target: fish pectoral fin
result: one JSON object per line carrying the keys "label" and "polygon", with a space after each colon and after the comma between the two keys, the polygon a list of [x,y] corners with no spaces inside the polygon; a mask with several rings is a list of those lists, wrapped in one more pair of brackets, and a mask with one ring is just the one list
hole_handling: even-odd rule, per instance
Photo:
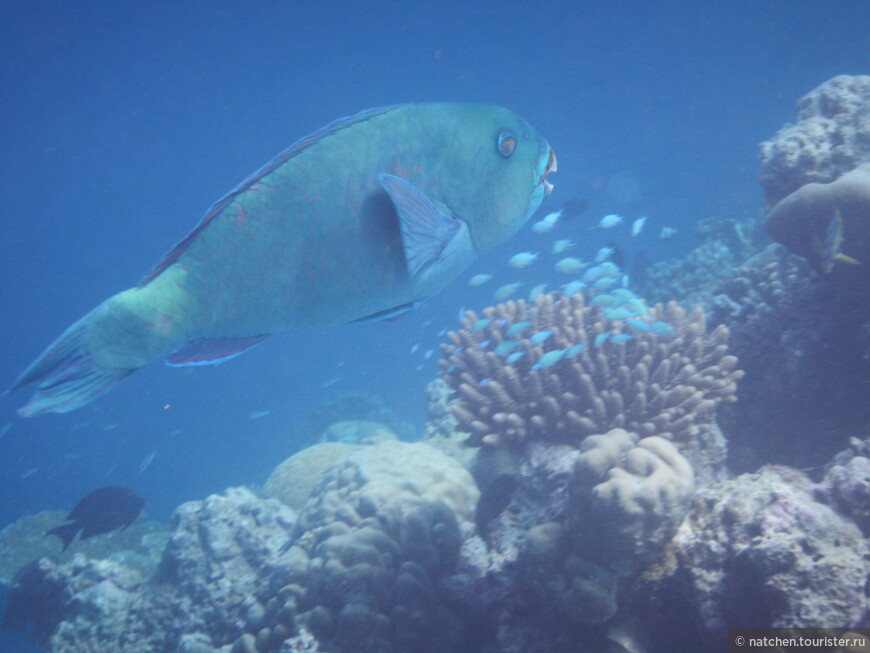
{"label": "fish pectoral fin", "polygon": [[191,341],[169,353],[165,359],[165,363],[170,366],[183,366],[217,364],[241,354],[272,334],[262,334],[257,336],[236,337],[201,338]]}
{"label": "fish pectoral fin", "polygon": [[463,222],[441,210],[422,192],[406,180],[391,174],[381,173],[378,177],[379,182],[390,198],[397,212],[409,276],[414,277],[424,266],[441,258],[455,240],[461,235]]}
{"label": "fish pectoral fin", "polygon": [[852,265],[863,265],[860,261],[841,252],[835,255],[834,259],[840,262]]}
{"label": "fish pectoral fin", "polygon": [[379,321],[391,321],[399,318],[407,313],[416,309],[423,303],[419,301],[413,301],[411,302],[373,313],[364,317],[353,320],[349,323],[363,323]]}

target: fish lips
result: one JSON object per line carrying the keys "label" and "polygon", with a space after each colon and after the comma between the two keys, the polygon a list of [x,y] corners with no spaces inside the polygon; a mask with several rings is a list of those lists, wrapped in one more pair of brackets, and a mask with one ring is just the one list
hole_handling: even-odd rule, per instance
{"label": "fish lips", "polygon": [[557,171],[557,159],[554,151],[551,146],[547,145],[548,151],[548,160],[543,172],[538,182],[544,189],[544,198],[548,197],[555,186],[546,179],[548,175]]}

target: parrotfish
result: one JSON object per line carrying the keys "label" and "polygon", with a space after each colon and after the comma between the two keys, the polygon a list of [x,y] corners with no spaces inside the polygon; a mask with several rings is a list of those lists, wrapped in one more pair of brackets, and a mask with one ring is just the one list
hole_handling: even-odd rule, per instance
{"label": "parrotfish", "polygon": [[546,177],[557,168],[553,149],[527,122],[508,109],[479,104],[433,103],[398,105],[369,110],[335,122],[302,139],[253,174],[213,205],[197,227],[167,254],[135,287],[112,296],[70,327],[23,372],[9,391],[37,382],[37,393],[19,412],[26,417],[48,412],[68,412],[89,402],[140,367],[162,355],[170,366],[210,364],[234,357],[278,331],[310,329],[398,316],[444,288],[480,255],[516,234],[553,188]]}

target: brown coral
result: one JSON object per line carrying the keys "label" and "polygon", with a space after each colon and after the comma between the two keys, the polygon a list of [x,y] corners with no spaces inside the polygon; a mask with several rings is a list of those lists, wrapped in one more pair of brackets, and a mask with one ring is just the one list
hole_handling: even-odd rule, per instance
{"label": "brown coral", "polygon": [[[467,312],[460,330],[448,333],[451,345],[441,345],[446,356],[441,362],[443,378],[458,392],[452,408],[463,430],[470,431],[469,445],[518,446],[535,437],[577,444],[587,436],[622,427],[642,437],[656,435],[684,443],[705,435],[718,402],[733,400],[740,371],[736,370],[737,358],[727,355],[728,328],[720,326],[707,334],[703,312],[699,308],[690,315],[674,303],[649,309],[647,318],[658,324],[670,323],[670,328],[637,332],[629,337],[626,320],[610,319],[597,306],[587,306],[580,294],[559,297],[540,295],[531,306],[521,300],[483,309],[484,320],[492,320],[483,326],[474,311]],[[511,337],[519,341],[514,350],[523,356],[509,359],[493,350]],[[528,321],[531,326],[521,335],[506,335],[510,325]],[[570,351],[552,365],[545,355],[558,350]],[[534,334],[549,330],[552,335],[535,345]]]}

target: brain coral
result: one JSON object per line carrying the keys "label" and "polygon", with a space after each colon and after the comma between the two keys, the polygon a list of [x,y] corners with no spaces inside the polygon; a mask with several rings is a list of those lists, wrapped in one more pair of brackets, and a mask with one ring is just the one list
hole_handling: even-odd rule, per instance
{"label": "brain coral", "polygon": [[706,333],[704,313],[699,309],[688,315],[675,303],[644,309],[644,314],[624,309],[618,313],[596,305],[586,305],[580,293],[568,296],[540,295],[531,307],[520,299],[484,309],[482,319],[469,310],[459,330],[447,334],[452,344],[443,346],[442,376],[457,392],[452,408],[462,430],[471,431],[470,444],[488,447],[517,447],[531,439],[543,438],[577,445],[584,437],[621,427],[642,437],[655,435],[686,444],[705,436],[719,402],[733,400],[740,371],[736,370],[737,357],[727,355],[728,330],[722,325]]}
{"label": "brain coral", "polygon": [[276,499],[298,511],[302,509],[309,497],[311,491],[322,478],[327,469],[332,465],[357,449],[358,445],[341,442],[324,442],[302,449],[279,464],[266,481],[263,492],[266,497]]}
{"label": "brain coral", "polygon": [[455,566],[463,536],[470,532],[478,491],[469,473],[453,459],[424,444],[390,441],[358,449],[329,469],[300,514],[288,554],[296,561],[294,608],[296,628],[309,630],[329,651],[386,651],[443,652],[456,650],[464,632],[460,620],[444,604],[435,586],[435,579]]}

